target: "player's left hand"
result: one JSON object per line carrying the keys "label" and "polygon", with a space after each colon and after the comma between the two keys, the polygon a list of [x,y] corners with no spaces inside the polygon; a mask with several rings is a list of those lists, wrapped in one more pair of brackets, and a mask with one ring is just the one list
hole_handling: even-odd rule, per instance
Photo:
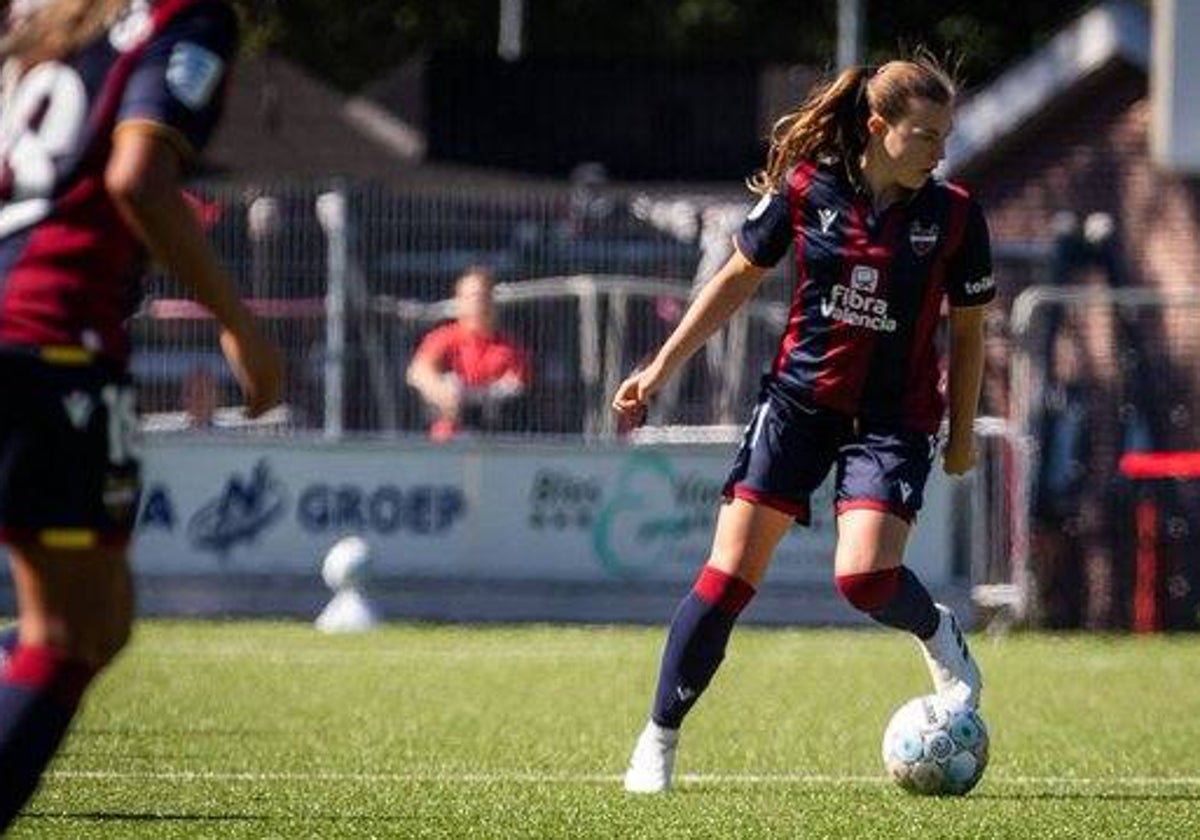
{"label": "player's left hand", "polygon": [[251,418],[259,416],[280,403],[283,395],[284,371],[283,358],[278,348],[255,328],[243,328],[240,335],[226,329],[220,333],[220,345],[229,364],[245,395],[246,401],[246,415]]}
{"label": "player's left hand", "polygon": [[962,439],[951,438],[947,443],[943,452],[943,468],[946,474],[953,476],[962,475],[968,472],[975,466],[976,456],[973,437],[969,435]]}

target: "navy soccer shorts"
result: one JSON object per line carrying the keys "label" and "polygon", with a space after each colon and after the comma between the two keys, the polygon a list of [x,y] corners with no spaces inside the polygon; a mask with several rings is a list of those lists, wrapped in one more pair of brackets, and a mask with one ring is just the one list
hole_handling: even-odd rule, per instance
{"label": "navy soccer shorts", "polygon": [[859,422],[840,412],[799,402],[765,389],[747,427],[724,488],[725,498],[739,498],[787,513],[806,526],[810,520],[810,495],[823,483],[831,468],[836,467],[835,505],[837,515],[852,509],[871,509],[889,512],[911,523],[922,506],[924,489],[937,449],[937,436]]}
{"label": "navy soccer shorts", "polygon": [[137,430],[135,394],[127,373],[89,360],[74,348],[45,349],[0,347],[0,526],[0,541],[63,549],[88,549],[100,545],[124,545],[131,535],[138,503],[140,465],[134,447]]}

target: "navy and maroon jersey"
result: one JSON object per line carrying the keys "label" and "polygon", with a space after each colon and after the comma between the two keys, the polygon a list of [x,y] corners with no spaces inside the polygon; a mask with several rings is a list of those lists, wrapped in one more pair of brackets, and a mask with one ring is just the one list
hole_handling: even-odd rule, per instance
{"label": "navy and maroon jersey", "polygon": [[798,276],[788,320],[772,370],[774,386],[799,401],[827,407],[873,422],[886,423],[928,434],[939,429],[944,410],[935,337],[945,298],[951,306],[966,307],[988,303],[995,295],[987,226],[980,208],[961,187],[932,179],[906,199],[876,214],[868,194],[855,186],[841,164],[801,164],[789,172],[783,189],[764,197],[751,212],[736,237],[737,248],[753,265],[773,267],[793,245]]}
{"label": "navy and maroon jersey", "polygon": [[156,132],[174,144],[186,159],[205,145],[220,113],[228,67],[237,45],[236,17],[227,3],[216,0],[131,0],[126,12],[101,36],[60,61],[41,62],[19,74],[14,66],[5,66],[5,108],[0,117],[0,344],[75,347],[124,364],[129,352],[126,322],[137,304],[146,255],[142,244],[123,221],[105,189],[104,174],[115,130],[138,129]]}

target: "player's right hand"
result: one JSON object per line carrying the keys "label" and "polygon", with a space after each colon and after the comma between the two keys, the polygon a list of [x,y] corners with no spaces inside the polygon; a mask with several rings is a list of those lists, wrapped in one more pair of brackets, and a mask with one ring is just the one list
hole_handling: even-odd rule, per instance
{"label": "player's right hand", "polygon": [[649,369],[643,369],[632,374],[618,387],[611,406],[622,420],[631,427],[640,426],[645,420],[650,397],[657,388],[654,378]]}
{"label": "player's right hand", "polygon": [[236,334],[228,330],[223,330],[220,337],[221,348],[245,396],[247,416],[253,418],[261,415],[281,402],[283,392],[284,368],[282,356],[278,348],[255,328]]}

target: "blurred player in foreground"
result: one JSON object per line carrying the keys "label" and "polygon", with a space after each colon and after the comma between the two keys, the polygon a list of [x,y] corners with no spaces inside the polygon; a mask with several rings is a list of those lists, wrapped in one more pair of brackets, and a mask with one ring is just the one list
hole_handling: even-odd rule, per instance
{"label": "blurred player in foreground", "polygon": [[793,521],[808,522],[810,494],[836,466],[836,587],[851,604],[883,624],[910,632],[921,642],[938,692],[963,705],[977,706],[982,681],[951,610],[935,602],[902,560],[910,526],[921,506],[924,486],[938,447],[937,434],[945,412],[935,340],[945,297],[950,303],[949,434],[943,453],[944,471],[955,476],[974,466],[973,428],[982,376],[984,311],[994,294],[987,227],[981,210],[962,188],[933,179],[952,121],[955,87],[944,69],[925,58],[849,69],[815,89],[800,107],[776,122],[766,167],[750,181],[761,198],[735,238],[736,252],[708,283],[650,364],[621,384],[612,403],[619,415],[636,421],[671,376],[756,291],[766,272],[794,247],[798,278],[784,334],[728,479],[710,558],[672,620],[650,720],[635,747],[624,785],[632,792],[660,792],[670,787],[680,725],[721,663],[737,616],[752,598],[777,545]]}
{"label": "blurred player in foreground", "polygon": [[139,486],[134,393],[127,370],[130,318],[147,250],[197,295],[222,326],[221,345],[255,415],[278,403],[282,382],[280,355],[266,340],[219,267],[180,188],[181,169],[206,142],[217,119],[237,41],[236,20],[228,4],[211,0],[48,0],[12,6],[3,43],[3,110],[0,122],[0,537],[8,544],[19,612],[19,640],[0,677],[0,830],[9,825],[33,791],[60,743],[90,681],[121,650],[130,633],[134,600],[126,548],[136,517]]}

